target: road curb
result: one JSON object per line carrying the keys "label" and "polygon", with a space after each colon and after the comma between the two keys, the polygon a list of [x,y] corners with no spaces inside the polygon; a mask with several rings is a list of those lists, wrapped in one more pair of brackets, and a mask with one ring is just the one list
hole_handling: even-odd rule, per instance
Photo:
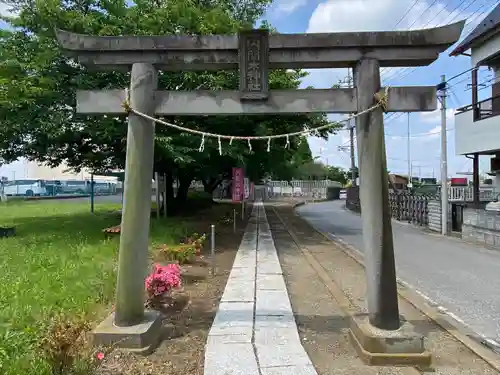
{"label": "road curb", "polygon": [[333,200],[323,199],[320,199],[316,200],[310,200],[312,201],[304,200],[293,204],[293,209],[294,209],[303,205],[305,205],[311,203],[319,203],[326,202],[330,202]]}
{"label": "road curb", "polygon": [[[494,351],[493,344],[487,339],[476,333],[464,324],[448,313],[441,307],[423,295],[419,295],[418,291],[410,285],[399,279],[398,280],[398,293],[403,299],[409,303],[470,350],[484,361],[496,371],[500,373],[500,356]],[[349,244],[337,237],[333,239],[328,235],[312,226],[309,222],[301,217],[294,210],[294,214],[306,223],[311,228],[322,236],[327,240],[334,243],[340,247],[343,252],[364,268],[364,262],[358,250]]]}

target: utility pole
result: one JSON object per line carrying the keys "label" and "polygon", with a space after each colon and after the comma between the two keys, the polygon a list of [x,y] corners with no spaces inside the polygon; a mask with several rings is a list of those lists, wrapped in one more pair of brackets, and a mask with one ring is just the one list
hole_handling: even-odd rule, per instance
{"label": "utility pole", "polygon": [[441,219],[442,235],[447,235],[448,231],[448,204],[447,163],[447,135],[446,112],[446,82],[445,75],[441,75],[441,83],[436,87],[441,94],[437,97],[440,99],[441,107],[441,211],[442,215]]}
{"label": "utility pole", "polygon": [[[355,168],[356,170],[355,162],[355,158],[354,137],[354,126],[350,120],[348,124],[349,129],[350,141],[350,148],[351,170],[351,174],[352,186],[355,187],[356,185],[356,175]],[[351,70],[352,69],[348,68],[348,77],[349,87],[350,87],[354,86],[352,85],[354,78],[353,76],[351,80]]]}
{"label": "utility pole", "polygon": [[410,114],[408,111],[407,116],[407,149],[408,177],[408,188],[412,188],[412,171],[411,152],[411,144],[410,137],[411,139],[410,126]]}
{"label": "utility pole", "polygon": [[349,127],[350,139],[350,149],[351,169],[351,173],[352,187],[356,186],[356,173],[355,158],[354,137],[354,126]]}

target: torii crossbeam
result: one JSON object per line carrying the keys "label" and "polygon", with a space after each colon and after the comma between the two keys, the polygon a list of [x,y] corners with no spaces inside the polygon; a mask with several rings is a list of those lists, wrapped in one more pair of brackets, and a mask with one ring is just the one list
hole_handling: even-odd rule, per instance
{"label": "torii crossbeam", "polygon": [[[465,22],[461,21],[444,27],[407,31],[330,33],[326,34],[270,34],[265,30],[252,30],[233,35],[189,36],[88,36],[58,31],[57,36],[62,48],[89,68],[123,70],[131,70],[130,106],[139,112],[149,115],[237,115],[327,112],[332,113],[363,112],[375,104],[375,95],[381,92],[380,67],[426,66],[437,59],[440,54],[459,39]],[[351,332],[363,358],[370,362],[374,358],[396,361],[405,353],[405,363],[426,364],[430,358],[423,345],[422,337],[414,333],[408,334],[408,323],[400,324],[391,222],[389,210],[383,118],[383,111],[380,107],[356,118],[356,125],[367,288],[368,316],[353,316]],[[154,123],[130,112],[128,127],[124,209],[122,219],[116,313],[103,324],[105,328],[97,329],[95,337],[107,343],[130,338],[124,345],[143,347],[149,345],[146,339],[157,321],[157,317],[143,314],[143,283],[147,265],[154,135]],[[268,86],[268,70],[279,68],[349,68],[354,68],[355,89],[269,91]],[[240,91],[157,91],[157,69],[172,71],[189,71],[235,69],[240,68]],[[386,112],[432,111],[437,108],[436,87],[389,87]],[[124,90],[82,91],[77,94],[77,111],[86,114],[126,114],[122,104],[126,98]]]}

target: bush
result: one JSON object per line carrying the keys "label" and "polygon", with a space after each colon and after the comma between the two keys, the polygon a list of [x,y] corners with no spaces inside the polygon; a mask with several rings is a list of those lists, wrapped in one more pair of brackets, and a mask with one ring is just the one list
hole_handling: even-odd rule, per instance
{"label": "bush", "polygon": [[159,250],[166,260],[171,261],[178,262],[179,264],[183,264],[191,262],[196,258],[197,250],[194,244],[190,244],[168,245],[164,244],[159,247]]}
{"label": "bush", "polygon": [[152,272],[145,280],[145,287],[147,295],[147,305],[154,307],[158,307],[162,305],[166,297],[168,297],[172,289],[180,287],[181,285],[180,267],[176,264],[169,264],[166,266],[162,266],[158,264],[155,264]]}
{"label": "bush", "polygon": [[73,369],[80,357],[80,353],[84,344],[84,334],[90,330],[91,326],[85,319],[71,319],[61,316],[57,316],[53,321],[46,336],[43,339],[41,344],[42,354],[44,358],[49,364],[54,375],[64,375],[74,373]]}
{"label": "bush", "polygon": [[193,245],[195,249],[195,254],[199,256],[206,240],[206,234],[201,235],[197,233],[194,233],[189,236],[187,236],[181,240],[181,245]]}
{"label": "bush", "polygon": [[189,192],[188,195],[188,204],[199,209],[202,208],[206,208],[211,207],[214,203],[212,194],[204,192],[199,192],[195,191],[193,192]]}

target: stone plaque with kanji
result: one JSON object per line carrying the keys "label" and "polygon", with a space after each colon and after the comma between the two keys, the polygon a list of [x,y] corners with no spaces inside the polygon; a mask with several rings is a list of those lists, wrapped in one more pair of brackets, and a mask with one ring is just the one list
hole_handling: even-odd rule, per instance
{"label": "stone plaque with kanji", "polygon": [[269,53],[268,30],[255,30],[243,31],[239,33],[239,57],[240,79],[240,100],[264,100],[268,99],[268,73]]}

